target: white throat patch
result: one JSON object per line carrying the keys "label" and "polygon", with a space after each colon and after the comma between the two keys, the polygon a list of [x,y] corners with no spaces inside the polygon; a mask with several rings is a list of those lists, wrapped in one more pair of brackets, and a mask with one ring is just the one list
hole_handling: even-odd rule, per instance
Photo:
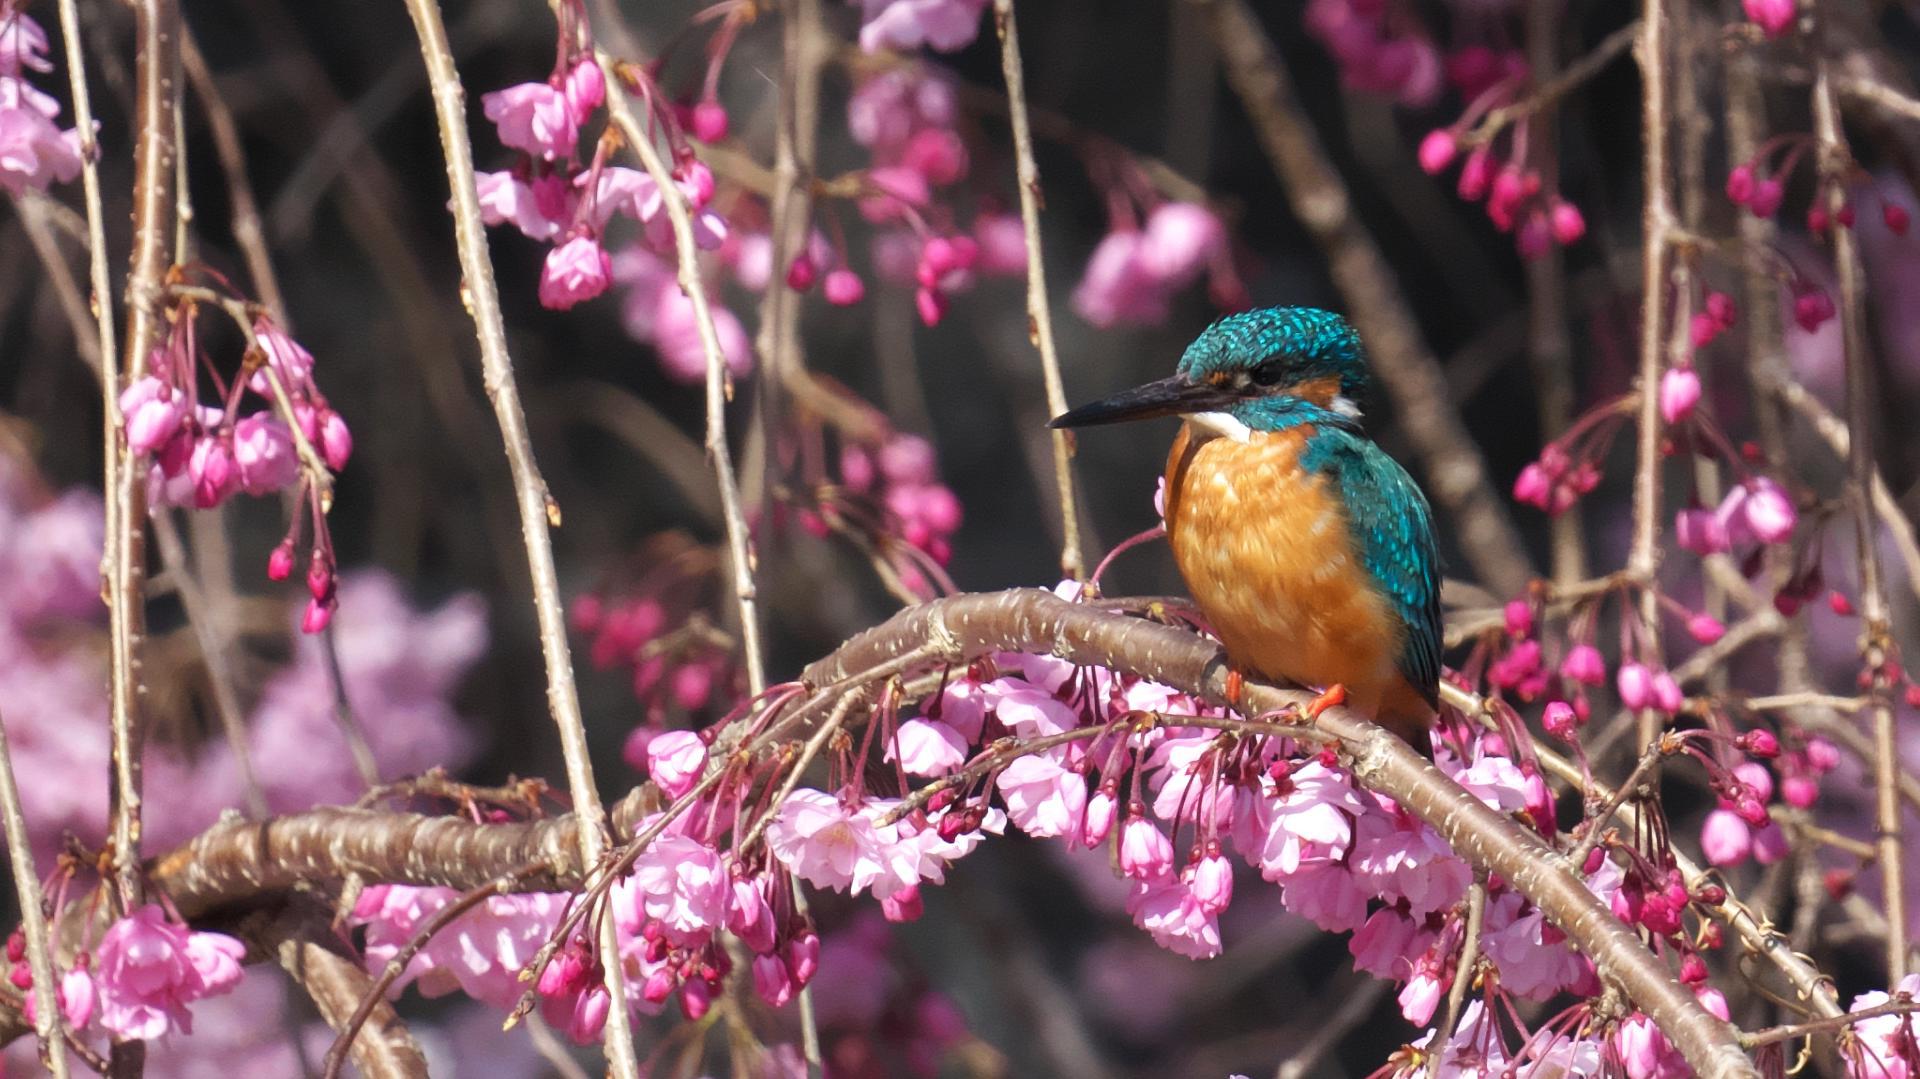
{"label": "white throat patch", "polygon": [[1227,438],[1240,443],[1250,442],[1252,432],[1250,428],[1228,412],[1211,411],[1186,414],[1185,418],[1187,422],[1209,435]]}
{"label": "white throat patch", "polygon": [[1343,395],[1337,395],[1331,400],[1330,410],[1350,418],[1360,418],[1362,414],[1360,406],[1353,400]]}

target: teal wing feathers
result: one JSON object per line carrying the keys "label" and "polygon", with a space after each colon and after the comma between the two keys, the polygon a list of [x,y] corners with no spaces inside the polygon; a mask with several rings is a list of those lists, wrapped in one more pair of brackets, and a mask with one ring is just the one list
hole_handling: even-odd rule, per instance
{"label": "teal wing feathers", "polygon": [[1404,640],[1398,660],[1399,672],[1432,704],[1437,704],[1441,662],[1440,564],[1429,503],[1420,488],[1401,466],[1361,433],[1331,425],[1321,425],[1309,442],[1302,462],[1308,469],[1326,473],[1338,483],[1349,518],[1353,538],[1367,568],[1405,625]]}

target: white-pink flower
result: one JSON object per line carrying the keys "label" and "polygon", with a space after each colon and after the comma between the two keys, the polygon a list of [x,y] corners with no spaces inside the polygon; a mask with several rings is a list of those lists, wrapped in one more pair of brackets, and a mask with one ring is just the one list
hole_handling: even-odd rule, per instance
{"label": "white-pink flower", "polygon": [[1221,953],[1221,942],[1217,914],[1198,898],[1187,880],[1171,875],[1137,882],[1126,906],[1138,926],[1146,930],[1161,947],[1193,959],[1213,958]]}
{"label": "white-pink flower", "polygon": [[129,447],[136,454],[157,452],[172,438],[186,418],[187,406],[185,395],[161,379],[148,375],[131,382],[121,393],[119,403]]}
{"label": "white-pink flower", "polygon": [[1156,207],[1148,216],[1138,254],[1142,268],[1168,287],[1177,288],[1191,282],[1204,268],[1225,240],[1225,230],[1216,216],[1206,208],[1195,203],[1167,202]]}
{"label": "white-pink flower", "polygon": [[1082,827],[1087,797],[1086,778],[1041,753],[1019,757],[1001,771],[996,783],[1006,804],[1009,819],[1018,827],[1035,837],[1053,837],[1077,835]]}
{"label": "white-pink flower", "polygon": [[1298,767],[1276,786],[1282,793],[1256,798],[1243,849],[1267,880],[1279,880],[1298,872],[1304,860],[1316,857],[1338,860],[1344,856],[1352,841],[1352,820],[1370,810],[1353,787],[1348,773],[1330,769],[1316,760]]}
{"label": "white-pink flower", "polygon": [[[1853,1025],[1852,1030],[1857,1039],[1858,1056],[1848,1061],[1848,1079],[1908,1079],[1912,1073],[1907,1051],[1901,1047],[1920,1043],[1920,1020],[1912,1015],[1895,1014],[1860,1020]],[[1857,1012],[1891,1003],[1893,998],[1886,992],[1875,990],[1855,997],[1848,1011]],[[1920,975],[1910,974],[1901,979],[1895,989],[1912,997],[1920,998]]]}
{"label": "white-pink flower", "polygon": [[[571,217],[570,209],[563,216],[549,216],[532,187],[518,178],[510,171],[476,172],[476,185],[483,221],[490,226],[510,222],[525,235],[536,240],[549,240],[558,235]],[[604,205],[609,216],[617,206],[611,202],[595,204]],[[604,217],[597,223],[604,224]]]}
{"label": "white-pink flower", "polygon": [[54,99],[13,76],[0,74],[0,187],[16,198],[28,190],[43,191],[53,182],[67,183],[77,176],[82,166],[77,129],[61,130],[56,123],[60,107]]}
{"label": "white-pink flower", "polygon": [[49,40],[43,28],[34,20],[16,7],[10,7],[4,14],[0,14],[0,75],[17,76],[24,68],[45,73],[52,70],[52,64],[48,58]]}

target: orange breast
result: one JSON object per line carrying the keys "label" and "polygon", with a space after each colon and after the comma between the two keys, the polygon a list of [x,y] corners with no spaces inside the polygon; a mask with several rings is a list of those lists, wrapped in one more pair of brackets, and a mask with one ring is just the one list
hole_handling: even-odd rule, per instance
{"label": "orange breast", "polygon": [[1348,519],[1331,479],[1302,469],[1299,456],[1313,429],[1301,426],[1281,432],[1255,432],[1247,443],[1211,436],[1184,423],[1168,461],[1166,521],[1172,552],[1195,602],[1213,625],[1234,664],[1257,675],[1311,686],[1346,685],[1353,706],[1371,716],[1401,717],[1422,724],[1430,711],[1399,675],[1395,663],[1404,630],[1385,598],[1375,589],[1351,538]]}

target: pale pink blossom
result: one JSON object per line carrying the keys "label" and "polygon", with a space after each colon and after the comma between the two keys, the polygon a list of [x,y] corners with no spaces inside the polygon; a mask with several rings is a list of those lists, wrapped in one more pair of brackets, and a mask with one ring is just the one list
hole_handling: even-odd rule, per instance
{"label": "pale pink blossom", "polygon": [[352,453],[353,443],[351,432],[344,419],[338,412],[328,409],[319,420],[317,441],[323,458],[329,469],[337,472],[345,467]]}
{"label": "pale pink blossom", "polygon": [[1225,241],[1225,229],[1216,216],[1205,207],[1194,203],[1166,202],[1158,206],[1148,215],[1138,257],[1143,268],[1170,288],[1182,286],[1192,281],[1204,268]]}
{"label": "pale pink blossom", "polygon": [[1701,396],[1702,388],[1698,374],[1690,367],[1674,367],[1668,369],[1661,378],[1658,397],[1659,410],[1665,422],[1671,425],[1680,423],[1691,416]]}
{"label": "pale pink blossom", "polygon": [[599,296],[609,285],[612,272],[610,257],[595,237],[581,235],[551,250],[545,259],[538,287],[538,296],[541,305],[554,310],[567,310],[579,303]]}
{"label": "pale pink blossom", "polygon": [[148,375],[131,382],[121,394],[119,402],[130,450],[135,453],[154,453],[171,440],[187,417],[187,402],[184,394],[161,379]]}
{"label": "pale pink blossom", "polygon": [[1377,910],[1369,916],[1348,942],[1356,969],[1384,978],[1401,979],[1411,975],[1415,960],[1431,946],[1437,934],[1422,921],[1417,922],[1391,905]]}
{"label": "pale pink blossom", "polygon": [[1208,909],[1196,896],[1186,880],[1168,874],[1136,883],[1126,905],[1137,925],[1146,930],[1161,947],[1193,959],[1213,958],[1221,953],[1221,942],[1217,913]]}
{"label": "pale pink blossom", "polygon": [[1118,861],[1122,873],[1137,880],[1150,880],[1171,875],[1174,854],[1171,841],[1152,821],[1140,816],[1132,816],[1122,826]]}
{"label": "pale pink blossom", "polygon": [[682,835],[661,835],[636,859],[631,875],[615,885],[613,907],[618,924],[631,934],[637,934],[644,923],[651,920],[663,926],[669,939],[679,944],[700,944],[725,923],[732,894],[731,882],[720,854],[711,847]]}
{"label": "pale pink blossom", "polygon": [[52,70],[52,63],[48,58],[49,40],[44,30],[35,20],[16,8],[10,7],[0,17],[0,75],[18,76],[24,68],[44,73]]}
{"label": "pale pink blossom", "polygon": [[61,130],[56,123],[60,107],[54,99],[13,76],[0,73],[0,187],[17,199],[28,190],[43,191],[53,182],[68,183],[78,175],[82,164],[77,129]]}
{"label": "pale pink blossom", "polygon": [[[98,1001],[98,994],[92,974],[87,968],[77,963],[61,976],[57,997],[61,1016],[69,1027],[76,1030],[86,1027],[93,1017]],[[37,993],[29,991],[24,993],[24,1012],[29,1023],[35,1022],[37,1017]]]}
{"label": "pale pink blossom", "polygon": [[1121,324],[1153,324],[1165,319],[1169,309],[1169,295],[1162,278],[1149,270],[1143,251],[1145,242],[1139,230],[1117,230],[1110,233],[1097,245],[1071,298],[1072,307],[1082,318],[1096,327],[1107,328]]}
{"label": "pale pink blossom", "polygon": [[649,741],[646,748],[649,776],[669,798],[680,798],[698,783],[707,759],[706,743],[696,731],[676,730],[658,734]]}
{"label": "pale pink blossom", "polygon": [[[1856,1021],[1851,1030],[1858,1040],[1858,1053],[1847,1060],[1848,1079],[1908,1079],[1913,1073],[1912,1046],[1920,1043],[1920,1019],[1913,1015],[1890,1014]],[[1857,1012],[1892,1003],[1894,999],[1887,992],[1876,990],[1855,996],[1848,1011]],[[1901,979],[1895,990],[1910,997],[1920,998],[1920,975],[1910,974]]]}
{"label": "pale pink blossom", "polygon": [[1701,556],[1724,553],[1730,549],[1730,540],[1726,526],[1715,512],[1698,506],[1692,506],[1678,512],[1675,519],[1675,541],[1682,549]]}
{"label": "pale pink blossom", "polygon": [[298,463],[291,434],[284,422],[269,414],[257,413],[236,422],[233,434],[233,455],[241,487],[250,495],[261,496],[281,490],[291,485],[298,476]]}
{"label": "pale pink blossom", "polygon": [[241,482],[233,451],[227,439],[214,435],[200,437],[194,442],[187,470],[192,480],[193,505],[197,508],[206,509],[217,505],[238,489]]}
{"label": "pale pink blossom", "polygon": [[1471,870],[1428,825],[1405,812],[1373,813],[1358,819],[1350,861],[1355,877],[1385,899],[1405,898],[1412,913],[1422,914],[1450,907],[1462,898],[1472,878]]}
{"label": "pale pink blossom", "polygon": [[821,791],[803,788],[793,792],[780,806],[766,832],[769,850],[788,870],[816,886],[839,891],[862,891],[889,872],[883,857],[890,840],[882,837],[867,814],[846,807],[839,798]]}
{"label": "pale pink blossom", "polygon": [[1009,819],[1015,826],[1036,837],[1072,836],[1078,834],[1082,826],[1087,797],[1086,778],[1044,755],[1033,754],[1018,758],[1001,771],[995,783],[1005,802]]}
{"label": "pale pink blossom", "polygon": [[948,774],[966,762],[968,741],[949,724],[936,720],[917,718],[902,722],[887,746],[885,760],[898,760],[903,770],[912,776],[936,777]]}
{"label": "pale pink blossom", "polygon": [[562,91],[566,99],[571,120],[577,126],[584,123],[605,100],[605,87],[604,76],[598,64],[591,57],[580,61],[568,72]]}
{"label": "pale pink blossom", "polygon": [[1282,780],[1275,782],[1275,794],[1254,800],[1252,842],[1241,845],[1247,856],[1267,880],[1281,880],[1299,871],[1303,862],[1313,857],[1336,859],[1344,857],[1353,839],[1353,820],[1369,810],[1353,787],[1348,773],[1330,768],[1315,760],[1295,768]]}
{"label": "pale pink blossom", "polygon": [[[313,384],[312,373],[315,359],[310,352],[266,319],[260,319],[254,324],[255,337],[267,360],[267,367],[277,375],[282,385],[288,392],[311,391]],[[270,396],[273,390],[264,369],[252,375],[248,387],[262,396]]]}
{"label": "pale pink blossom", "polygon": [[859,37],[862,49],[870,53],[888,49],[903,51],[917,49],[923,45],[936,51],[951,52],[965,47],[977,36],[982,13],[988,0],[862,0],[862,25]]}
{"label": "pale pink blossom", "polygon": [[175,1029],[191,1033],[190,1003],[202,998],[228,992],[239,982],[246,946],[225,934],[192,931],[169,920],[159,904],[146,904],[107,928],[95,953],[100,1025],[122,1038],[153,1039]]}
{"label": "pale pink blossom", "polygon": [[1318,857],[1304,862],[1283,880],[1283,897],[1288,908],[1331,933],[1358,929],[1366,919],[1369,900],[1375,898],[1341,862],[1333,858]]}
{"label": "pale pink blossom", "polygon": [[488,225],[511,223],[525,235],[536,240],[550,240],[558,235],[568,222],[557,216],[549,216],[533,188],[509,171],[476,173],[476,183],[483,220]]}
{"label": "pale pink blossom", "polygon": [[578,124],[566,93],[547,82],[528,82],[481,95],[485,117],[496,124],[502,145],[551,161],[572,156],[577,142]]}
{"label": "pale pink blossom", "polygon": [[1598,649],[1589,644],[1579,644],[1570,648],[1560,667],[1562,676],[1572,681],[1595,688],[1604,683],[1606,672],[1605,661]]}

